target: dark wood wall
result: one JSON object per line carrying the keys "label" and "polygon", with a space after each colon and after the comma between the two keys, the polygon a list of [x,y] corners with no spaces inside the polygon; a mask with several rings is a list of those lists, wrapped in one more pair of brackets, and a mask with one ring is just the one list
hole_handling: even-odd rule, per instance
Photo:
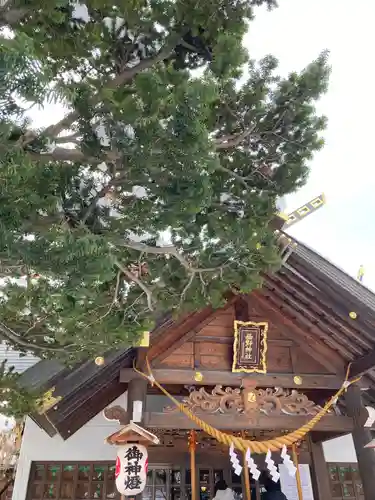
{"label": "dark wood wall", "polygon": [[[218,314],[189,340],[179,345],[163,359],[153,364],[157,366],[167,368],[191,369],[198,368],[209,370],[231,370],[233,353],[233,336],[234,308],[230,307]],[[334,373],[334,369],[330,370],[304,351],[293,339],[293,334],[288,334],[287,325],[274,324],[268,320],[267,312],[262,310],[258,305],[254,306],[250,305],[251,321],[269,321],[267,362],[269,373],[323,374]]]}

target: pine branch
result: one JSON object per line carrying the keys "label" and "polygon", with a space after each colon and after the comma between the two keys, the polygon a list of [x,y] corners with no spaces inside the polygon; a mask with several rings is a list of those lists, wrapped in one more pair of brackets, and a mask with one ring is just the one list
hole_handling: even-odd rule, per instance
{"label": "pine branch", "polygon": [[17,23],[23,19],[27,13],[29,9],[23,8],[15,8],[17,7],[12,8],[12,4],[14,4],[14,0],[8,0],[4,5],[0,7],[0,28],[8,25],[12,25]]}
{"label": "pine branch", "polygon": [[137,65],[132,68],[127,68],[110,82],[105,86],[110,89],[114,89],[133,79],[140,72],[150,68],[154,65],[160,62],[169,57],[171,53],[181,38],[180,34],[173,33],[169,36],[167,41],[165,45],[159,51],[154,57],[144,59]]}
{"label": "pine branch", "polygon": [[195,273],[214,272],[222,269],[229,266],[228,264],[222,264],[224,265],[208,268],[196,268],[190,265],[183,255],[180,253],[176,247],[172,245],[163,247],[153,247],[140,243],[127,241],[124,245],[128,248],[142,252],[146,254],[169,255],[175,257],[182,265],[186,269],[191,273]]}
{"label": "pine branch", "polygon": [[65,162],[65,161],[86,163],[95,164],[99,164],[106,160],[112,162],[118,160],[120,157],[119,153],[113,151],[103,152],[102,157],[91,157],[84,154],[80,149],[76,148],[72,149],[68,148],[56,148],[50,152],[45,152],[38,153],[32,152],[28,153],[28,156],[35,161],[44,162],[56,161],[61,162]]}
{"label": "pine branch", "polygon": [[153,296],[152,290],[144,283],[134,274],[132,273],[127,269],[116,259],[115,258],[114,263],[123,273],[127,278],[137,284],[144,292],[146,294],[148,307],[150,311],[154,311]]}
{"label": "pine branch", "polygon": [[82,162],[86,161],[89,162],[95,160],[100,163],[102,160],[91,158],[86,157],[84,153],[78,149],[59,148],[55,148],[52,152],[43,152],[39,153],[31,152],[27,155],[32,159],[39,162],[61,161]]}
{"label": "pine branch", "polygon": [[85,224],[88,219],[91,215],[95,209],[99,200],[104,197],[110,192],[111,188],[118,185],[122,183],[125,178],[124,174],[123,176],[114,178],[109,181],[96,195],[92,200],[86,210],[81,219],[82,224]]}
{"label": "pine branch", "polygon": [[[140,63],[132,68],[128,68],[106,84],[103,88],[106,89],[115,89],[132,80],[139,73],[150,68],[157,63],[162,61],[168,57],[182,36],[173,32],[164,46],[154,57],[142,60]],[[49,137],[56,137],[64,130],[69,128],[79,117],[79,113],[76,111],[72,111],[57,123],[46,128],[43,134]],[[92,105],[95,105],[98,101],[99,97],[98,95],[92,100]]]}
{"label": "pine branch", "polygon": [[[220,266],[209,268],[197,268],[190,265],[183,255],[179,252],[177,248],[173,246],[159,247],[154,247],[148,246],[142,243],[128,242],[124,245],[128,248],[134,249],[146,254],[169,255],[176,258],[188,272],[189,278],[181,294],[180,305],[182,304],[186,296],[188,290],[193,283],[196,276],[198,275],[202,284],[202,286],[205,285],[202,274],[206,272],[220,272],[221,275],[224,268],[229,267],[229,263],[226,263]],[[149,289],[145,289],[144,284],[133,279],[133,281],[139,285],[145,292],[148,298],[148,301],[152,299],[152,293]],[[133,277],[132,273],[128,273]]]}
{"label": "pine branch", "polygon": [[249,186],[245,177],[241,176],[235,172],[221,165],[217,165],[215,169],[226,173],[231,177],[232,177],[242,184],[246,189],[247,191],[249,188]]}
{"label": "pine branch", "polygon": [[54,143],[59,144],[63,144],[74,143],[79,144],[79,140],[80,134],[78,133],[77,133],[70,135],[66,136],[58,137],[54,139]]}
{"label": "pine branch", "polygon": [[50,344],[40,344],[26,341],[22,337],[12,330],[5,325],[4,323],[0,322],[0,337],[7,341],[14,346],[14,345],[22,347],[32,351],[36,349],[41,351],[58,352],[67,352],[67,350],[77,347],[73,344],[61,346],[55,346],[55,347]]}
{"label": "pine branch", "polygon": [[238,146],[240,144],[248,137],[249,137],[256,127],[255,124],[247,129],[240,133],[236,134],[229,135],[217,138],[215,141],[215,150],[227,149]]}

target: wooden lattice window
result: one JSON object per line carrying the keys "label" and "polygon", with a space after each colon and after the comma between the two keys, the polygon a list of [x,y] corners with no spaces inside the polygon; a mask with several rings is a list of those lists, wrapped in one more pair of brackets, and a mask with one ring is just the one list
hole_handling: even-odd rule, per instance
{"label": "wooden lattice window", "polygon": [[27,500],[39,500],[43,499],[66,500],[79,500],[84,499],[91,500],[105,500],[114,499],[119,500],[119,495],[115,486],[115,466],[114,462],[106,463],[86,463],[82,462],[76,463],[65,462],[63,463],[32,463],[31,471],[29,480]]}
{"label": "wooden lattice window", "polygon": [[364,500],[365,498],[363,492],[362,482],[359,473],[358,466],[357,464],[341,463],[327,463],[328,467],[330,479],[332,500]]}

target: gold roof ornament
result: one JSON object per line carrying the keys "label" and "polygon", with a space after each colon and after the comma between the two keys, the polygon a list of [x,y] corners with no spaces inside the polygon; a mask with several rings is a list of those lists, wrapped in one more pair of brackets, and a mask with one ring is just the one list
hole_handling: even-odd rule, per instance
{"label": "gold roof ornament", "polygon": [[57,404],[63,398],[60,396],[53,396],[54,390],[55,392],[55,386],[44,393],[42,397],[38,399],[37,403],[39,408],[37,413],[41,415],[45,413]]}
{"label": "gold roof ornament", "polygon": [[97,356],[94,361],[97,366],[101,366],[105,364],[105,360],[103,356]]}
{"label": "gold roof ornament", "polygon": [[318,196],[287,215],[284,211],[280,211],[276,214],[279,218],[285,221],[284,229],[288,228],[303,219],[307,216],[315,212],[326,204],[326,199],[324,193],[323,193]]}

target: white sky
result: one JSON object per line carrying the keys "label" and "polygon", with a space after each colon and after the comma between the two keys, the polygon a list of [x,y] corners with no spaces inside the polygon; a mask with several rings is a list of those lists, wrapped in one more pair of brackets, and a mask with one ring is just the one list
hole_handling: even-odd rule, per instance
{"label": "white sky", "polygon": [[289,230],[291,234],[326,257],[354,277],[361,263],[365,268],[364,284],[375,290],[375,224],[370,222],[375,212],[375,172],[373,155],[374,131],[372,119],[375,114],[375,102],[372,97],[374,84],[373,61],[375,3],[371,0],[279,0],[280,7],[274,11],[257,13],[256,21],[252,23],[246,44],[252,57],[259,58],[270,52],[279,58],[282,72],[288,72],[305,66],[324,49],[330,50],[330,62],[332,69],[329,91],[319,104],[319,111],[327,115],[329,120],[328,129],[325,133],[326,146],[312,161],[310,178],[306,186],[288,199],[288,211],[292,211],[322,192],[326,193],[327,205]]}
{"label": "white sky", "polygon": [[[290,71],[302,69],[324,49],[330,50],[330,62],[332,70],[329,92],[318,105],[319,112],[327,115],[329,120],[328,129],[325,133],[326,146],[315,158],[311,165],[311,173],[307,185],[297,193],[289,197],[287,211],[291,211],[323,192],[327,199],[327,205],[292,228],[289,233],[314,249],[355,277],[360,264],[365,266],[364,284],[375,290],[375,226],[370,220],[375,213],[375,172],[372,147],[375,143],[372,119],[375,114],[375,102],[372,98],[373,88],[372,62],[375,39],[373,24],[375,17],[375,0],[279,0],[280,7],[272,12],[257,9],[257,16],[251,27],[245,42],[252,58],[258,59],[270,52],[280,59],[280,71],[285,74]],[[42,111],[33,110],[31,114],[37,126],[45,126],[60,119],[64,115],[60,106],[49,106]]]}

